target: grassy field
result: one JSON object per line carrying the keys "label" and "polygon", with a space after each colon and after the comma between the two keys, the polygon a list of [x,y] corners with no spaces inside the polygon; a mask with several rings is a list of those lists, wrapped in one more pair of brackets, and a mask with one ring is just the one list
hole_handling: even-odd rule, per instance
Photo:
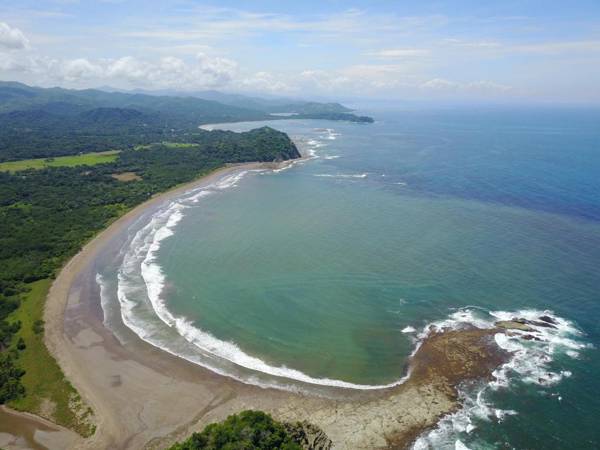
{"label": "grassy field", "polygon": [[14,161],[0,163],[0,171],[5,171],[14,172],[29,169],[40,169],[50,167],[68,166],[68,167],[84,165],[92,165],[110,162],[116,160],[119,151],[106,151],[104,152],[88,153],[79,155],[50,158],[30,159],[28,160]]}
{"label": "grassy field", "polygon": [[21,328],[16,336],[15,343],[21,336],[26,344],[26,348],[20,352],[18,362],[20,367],[27,371],[21,380],[27,392],[23,398],[9,402],[7,405],[17,410],[30,412],[45,417],[54,422],[74,430],[84,436],[88,436],[94,433],[94,427],[89,421],[91,409],[84,407],[78,394],[66,378],[55,360],[48,351],[43,341],[43,330],[38,322],[38,328],[37,333],[34,326],[35,322],[43,319],[44,302],[52,280],[44,279],[30,284],[31,290],[24,297],[19,308],[9,317],[11,321],[21,321]]}
{"label": "grassy field", "polygon": [[162,142],[163,145],[169,148],[191,148],[196,147],[199,145],[192,143],[184,143],[166,142]]}
{"label": "grassy field", "polygon": [[[198,144],[190,143],[181,143],[164,141],[160,143],[160,144],[168,148],[191,148],[198,147]],[[142,150],[147,149],[151,147],[151,145],[138,145],[134,148],[137,150]]]}

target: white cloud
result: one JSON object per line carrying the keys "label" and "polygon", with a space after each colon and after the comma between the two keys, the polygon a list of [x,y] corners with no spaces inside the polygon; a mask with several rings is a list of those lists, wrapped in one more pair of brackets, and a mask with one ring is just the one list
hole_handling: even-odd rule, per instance
{"label": "white cloud", "polygon": [[494,41],[483,40],[479,41],[468,41],[460,39],[452,38],[446,38],[441,41],[443,44],[461,48],[470,49],[496,49],[502,47],[502,44]]}
{"label": "white cloud", "polygon": [[466,82],[458,82],[440,78],[435,78],[422,83],[418,86],[423,90],[430,91],[434,91],[440,93],[456,93],[487,94],[498,94],[505,93],[512,90],[511,86],[506,85],[487,80],[483,80]]}
{"label": "white cloud", "polygon": [[354,64],[335,70],[310,69],[297,72],[244,71],[231,59],[199,52],[194,58],[187,59],[171,56],[150,60],[127,56],[115,59],[105,59],[91,60],[86,58],[66,59],[57,59],[13,52],[0,54],[0,71],[14,74],[19,79],[28,74],[44,84],[61,84],[74,87],[109,85],[124,88],[173,89],[187,91],[213,88],[236,91],[307,95],[323,94],[332,95],[343,95],[350,92],[357,96],[380,95],[384,93],[395,95],[413,95],[416,91],[432,95],[463,94],[483,96],[493,96],[510,91],[511,87],[489,80],[458,82],[439,77],[427,79],[423,67],[417,62],[405,61],[386,64]]}
{"label": "white cloud", "polygon": [[600,52],[600,40],[560,41],[541,42],[529,44],[510,43],[484,40],[480,41],[469,41],[453,38],[447,38],[440,41],[444,45],[458,49],[487,51],[493,54],[531,54],[548,55],[569,54],[582,53],[587,54]]}
{"label": "white cloud", "polygon": [[507,47],[507,50],[519,53],[526,53],[551,55],[564,53],[568,54],[575,53],[596,53],[600,52],[600,40],[590,40],[586,41],[576,41],[554,42],[549,42],[536,44],[522,45],[516,45]]}
{"label": "white cloud", "polygon": [[487,80],[481,80],[470,82],[465,84],[464,87],[467,91],[485,93],[501,93],[508,92],[513,90],[512,86],[502,84]]}
{"label": "white cloud", "polygon": [[449,91],[456,90],[459,86],[459,84],[445,79],[439,78],[435,78],[425,82],[420,85],[421,88],[430,90],[443,91]]}
{"label": "white cloud", "polygon": [[19,61],[12,57],[12,55],[0,53],[0,70],[5,71],[20,71],[20,66]]}
{"label": "white cloud", "polygon": [[86,59],[82,58],[71,60],[65,62],[62,68],[62,75],[66,81],[78,81],[95,78],[102,75],[102,69],[98,64],[93,64]]}
{"label": "white cloud", "polygon": [[298,90],[287,83],[283,81],[277,76],[269,72],[261,71],[244,78],[234,87],[245,90],[274,93],[290,93]]}
{"label": "white cloud", "polygon": [[294,80],[294,84],[312,91],[319,91],[338,95],[351,92],[355,95],[361,95],[376,94],[385,91],[392,91],[413,86],[420,80],[418,74],[423,68],[418,64],[410,64],[405,62],[401,64],[357,64],[330,71],[318,70],[305,70]]}
{"label": "white cloud", "polygon": [[210,78],[210,82],[215,85],[225,84],[231,81],[234,77],[238,67],[237,63],[230,59],[219,57],[211,57],[202,52],[197,55],[198,65],[196,70],[199,75]]}
{"label": "white cloud", "polygon": [[143,86],[149,88],[167,88],[192,89],[212,87],[224,87],[232,81],[237,70],[237,65],[234,61],[224,58],[212,57],[202,53],[190,62],[186,62],[182,59],[170,56],[151,61],[139,59],[131,56],[127,56],[116,59],[108,59],[93,61],[83,58],[68,60],[57,60],[45,58],[29,58],[13,59],[0,58],[0,69],[7,71],[16,71],[32,73],[39,73],[44,72],[48,79],[61,80],[77,85],[89,81],[94,82],[111,83],[119,85]]}
{"label": "white cloud", "polygon": [[322,45],[324,40],[343,39],[347,42],[385,42],[398,36],[412,35],[417,32],[442,25],[447,22],[447,18],[439,15],[421,16],[400,16],[396,14],[376,14],[353,8],[330,14],[317,14],[305,17],[285,14],[256,12],[232,8],[191,5],[188,10],[180,10],[181,15],[162,20],[158,26],[149,25],[147,21],[130,23],[126,31],[121,31],[118,35],[128,38],[150,39],[160,42],[191,42],[224,41],[262,35],[271,36],[275,33],[290,35],[294,34],[304,39],[313,39]]}
{"label": "white cloud", "polygon": [[430,50],[426,49],[414,48],[401,48],[397,49],[385,49],[369,53],[367,55],[383,59],[398,59],[420,57],[426,56],[430,54]]}
{"label": "white cloud", "polygon": [[0,70],[10,72],[21,74],[27,74],[25,73],[40,75],[40,74],[47,75],[54,74],[59,67],[60,67],[58,61],[50,58],[31,56],[28,55],[22,56],[14,54],[0,53]]}
{"label": "white cloud", "polygon": [[148,60],[127,56],[115,59],[107,59],[91,60],[86,58],[66,59],[57,59],[26,54],[0,53],[0,71],[10,73],[19,78],[23,75],[34,75],[48,83],[66,83],[73,86],[87,86],[96,84],[110,84],[123,87],[170,88],[186,90],[208,88],[224,88],[239,80],[237,63],[229,59],[200,53],[195,58],[184,60],[170,55],[156,60]]}
{"label": "white cloud", "polygon": [[141,81],[150,79],[150,65],[131,56],[126,56],[109,62],[105,67],[104,73],[106,77],[110,78],[121,79],[132,82]]}
{"label": "white cloud", "polygon": [[0,49],[14,50],[18,50],[27,49],[29,46],[29,42],[25,35],[17,28],[11,28],[8,24],[4,22],[0,22]]}
{"label": "white cloud", "polygon": [[306,70],[301,72],[294,82],[306,90],[335,91],[346,88],[349,88],[352,81],[350,78],[338,72],[332,72],[320,70]]}

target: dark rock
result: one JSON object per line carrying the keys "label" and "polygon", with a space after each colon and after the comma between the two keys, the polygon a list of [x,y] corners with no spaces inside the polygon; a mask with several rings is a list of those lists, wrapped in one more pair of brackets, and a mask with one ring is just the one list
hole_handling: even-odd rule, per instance
{"label": "dark rock", "polygon": [[541,321],[524,319],[525,318],[519,318],[513,317],[510,322],[525,325],[530,325],[548,328],[556,328],[556,326],[552,323],[557,323],[547,316],[541,316],[548,318],[549,320],[553,322],[550,322],[546,320]]}
{"label": "dark rock", "polygon": [[299,444],[305,450],[330,450],[332,447],[332,442],[320,428],[310,423],[303,421],[304,422],[288,423],[284,423],[284,427],[293,440]]}
{"label": "dark rock", "polygon": [[549,323],[553,325],[557,325],[557,321],[551,317],[546,315],[539,317],[539,320]]}
{"label": "dark rock", "polygon": [[529,335],[522,336],[522,339],[527,340],[532,340],[539,341],[541,340],[537,337],[533,335],[527,334]]}
{"label": "dark rock", "polygon": [[495,323],[495,326],[507,330],[512,330],[510,329],[525,331],[535,331],[530,326],[521,320],[515,319],[509,321],[500,321]]}
{"label": "dark rock", "polygon": [[556,326],[550,323],[548,323],[544,321],[529,321],[530,324],[541,327],[550,328],[556,329]]}

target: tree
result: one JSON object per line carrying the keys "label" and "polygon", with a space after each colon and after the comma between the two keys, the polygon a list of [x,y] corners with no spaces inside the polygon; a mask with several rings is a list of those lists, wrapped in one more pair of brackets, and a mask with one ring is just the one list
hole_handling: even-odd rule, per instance
{"label": "tree", "polygon": [[263,412],[248,410],[228,417],[223,423],[208,425],[202,432],[193,434],[190,438],[181,443],[177,443],[169,450],[299,450],[303,449],[298,443],[294,442],[292,438],[287,432],[283,424],[274,420],[271,416]]}

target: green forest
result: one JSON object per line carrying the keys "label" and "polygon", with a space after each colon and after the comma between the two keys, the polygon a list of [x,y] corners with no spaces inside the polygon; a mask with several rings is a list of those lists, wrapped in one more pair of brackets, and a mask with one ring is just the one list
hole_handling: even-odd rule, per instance
{"label": "green forest", "polygon": [[278,120],[287,118],[270,114],[277,112],[295,113],[294,119],[320,119],[359,122],[373,122],[370,117],[353,115],[348,108],[336,103],[296,102],[278,102],[221,94],[211,96],[228,102],[228,104],[196,97],[164,96],[100,91],[96,90],[71,90],[58,88],[44,89],[13,82],[0,82],[0,162],[27,159],[53,157],[114,150],[126,150],[138,145],[146,145],[158,142],[195,139],[200,124],[263,120]]}
{"label": "green forest", "polygon": [[224,422],[216,424],[210,424],[201,433],[195,433],[185,441],[172,446],[169,450],[272,450],[301,450],[302,446],[293,439],[293,433],[289,432],[287,425],[276,421],[266,413],[258,411],[244,411],[238,414],[229,416]]}

